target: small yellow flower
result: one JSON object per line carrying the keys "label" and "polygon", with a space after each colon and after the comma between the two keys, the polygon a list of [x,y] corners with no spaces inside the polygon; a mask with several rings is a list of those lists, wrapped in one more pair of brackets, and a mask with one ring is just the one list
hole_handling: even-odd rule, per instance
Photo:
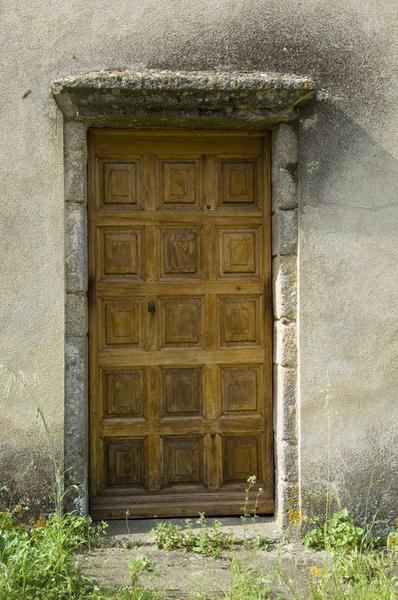
{"label": "small yellow flower", "polygon": [[14,510],[15,515],[19,517],[23,514],[23,509],[21,505],[17,505]]}
{"label": "small yellow flower", "polygon": [[311,575],[314,577],[321,577],[322,575],[322,570],[318,566],[312,565],[309,570]]}

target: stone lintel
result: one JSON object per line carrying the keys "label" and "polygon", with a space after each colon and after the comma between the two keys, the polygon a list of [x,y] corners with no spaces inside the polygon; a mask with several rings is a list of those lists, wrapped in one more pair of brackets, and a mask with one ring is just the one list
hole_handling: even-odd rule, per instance
{"label": "stone lintel", "polygon": [[123,70],[92,72],[60,78],[52,83],[51,90],[60,109],[67,118],[83,121],[88,125],[136,126],[145,127],[194,127],[262,128],[281,122],[297,119],[300,108],[312,99],[317,88],[316,84],[309,78],[272,73],[202,72],[181,72],[149,70],[139,71]]}

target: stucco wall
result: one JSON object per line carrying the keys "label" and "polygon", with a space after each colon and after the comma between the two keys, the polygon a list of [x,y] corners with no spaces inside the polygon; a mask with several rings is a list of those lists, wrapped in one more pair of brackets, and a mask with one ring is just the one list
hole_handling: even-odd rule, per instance
{"label": "stucco wall", "polygon": [[[299,285],[299,374],[301,469],[305,494],[305,509],[323,504],[326,479],[334,482],[330,489],[362,514],[370,497],[370,511],[380,502],[386,513],[395,511],[398,490],[396,436],[398,417],[397,387],[398,319],[397,235],[398,227],[398,124],[397,120],[398,72],[398,6],[390,0],[291,1],[177,0],[173,1],[125,0],[86,2],[75,0],[67,2],[37,0],[22,4],[2,0],[2,53],[0,110],[1,174],[0,268],[1,272],[0,361],[25,374],[61,447],[63,418],[64,284],[63,126],[62,118],[48,89],[51,81],[63,75],[102,68],[141,67],[176,69],[224,69],[276,71],[314,76],[323,88],[313,108],[307,109],[300,124]],[[14,478],[38,496],[49,468],[43,439],[32,401],[16,382],[8,394],[2,384],[0,431],[1,479]]]}

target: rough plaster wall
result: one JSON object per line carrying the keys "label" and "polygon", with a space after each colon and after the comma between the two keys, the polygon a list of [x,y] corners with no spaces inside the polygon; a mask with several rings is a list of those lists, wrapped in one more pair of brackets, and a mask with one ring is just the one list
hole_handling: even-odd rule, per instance
{"label": "rough plaster wall", "polygon": [[[32,0],[28,3],[0,0],[2,49],[0,116],[2,208],[0,239],[1,265],[0,360],[25,373],[61,443],[63,388],[63,209],[62,120],[49,93],[49,83],[58,76],[87,70],[129,66],[178,69],[259,69],[313,75],[324,89],[314,109],[308,110],[301,125],[299,278],[300,284],[300,382],[302,469],[306,502],[323,504],[319,491],[327,477],[337,482],[333,489],[349,489],[352,504],[363,505],[370,486],[372,499],[380,497],[376,476],[384,478],[380,486],[397,490],[395,428],[397,417],[398,292],[396,234],[398,227],[397,23],[398,7],[392,0],[303,0],[218,0],[172,0],[58,1]],[[21,390],[15,389],[2,403],[0,427],[3,478],[12,462],[19,475],[31,458],[40,457],[36,475],[29,471],[29,479],[40,484],[47,462],[31,402]],[[390,491],[385,506],[392,511],[397,492]]]}

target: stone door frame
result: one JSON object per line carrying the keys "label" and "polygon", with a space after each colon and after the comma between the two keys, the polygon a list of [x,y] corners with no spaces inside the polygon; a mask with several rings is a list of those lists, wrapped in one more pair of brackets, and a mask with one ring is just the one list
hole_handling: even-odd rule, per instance
{"label": "stone door frame", "polygon": [[300,435],[297,387],[297,268],[298,230],[298,117],[300,108],[313,98],[317,86],[308,79],[266,74],[206,73],[177,73],[148,71],[141,73],[125,72],[102,72],[64,78],[53,83],[52,92],[64,116],[65,276],[65,361],[64,456],[67,479],[77,484],[81,490],[72,506],[84,514],[89,512],[88,341],[87,141],[87,127],[119,127],[183,129],[251,129],[272,131],[272,256],[274,311],[274,390],[273,394],[276,522],[282,529],[300,516],[301,498],[299,470]]}

